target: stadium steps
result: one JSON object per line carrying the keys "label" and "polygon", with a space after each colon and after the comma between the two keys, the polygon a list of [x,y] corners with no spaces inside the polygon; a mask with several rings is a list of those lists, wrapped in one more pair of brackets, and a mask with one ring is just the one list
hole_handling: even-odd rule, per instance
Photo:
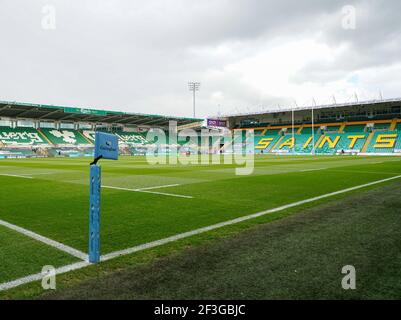
{"label": "stadium steps", "polygon": [[37,130],[42,138],[46,141],[47,141],[47,142],[50,146],[54,146],[54,145],[47,137],[42,131],[41,128],[38,128]]}
{"label": "stadium steps", "polygon": [[285,136],[281,136],[273,146],[270,150],[269,153],[275,153],[272,151],[276,150],[276,147],[280,145],[281,142]]}
{"label": "stadium steps", "polygon": [[401,131],[397,131],[398,136],[397,139],[396,144],[394,149],[397,150],[401,150]]}
{"label": "stadium steps", "polygon": [[390,126],[389,131],[395,131],[397,126],[397,119],[393,119]]}
{"label": "stadium steps", "polygon": [[91,141],[86,137],[84,135],[80,130],[78,130],[78,134],[86,141],[89,143],[87,144],[93,145],[93,142]]}
{"label": "stadium steps", "polygon": [[368,137],[363,147],[361,152],[364,153],[366,153],[368,149],[369,145],[370,145],[374,135],[374,132],[371,132]]}
{"label": "stadium steps", "polygon": [[265,131],[265,129],[254,129],[254,136],[263,136]]}
{"label": "stadium steps", "polygon": [[321,134],[317,141],[316,143],[315,141],[315,147],[314,145],[315,150],[316,150],[321,142],[325,135],[323,134]]}

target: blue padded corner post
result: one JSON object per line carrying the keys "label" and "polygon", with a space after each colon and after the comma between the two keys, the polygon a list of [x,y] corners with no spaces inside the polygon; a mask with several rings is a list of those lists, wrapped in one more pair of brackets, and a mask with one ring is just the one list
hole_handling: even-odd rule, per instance
{"label": "blue padded corner post", "polygon": [[89,232],[89,263],[96,263],[100,262],[100,213],[101,191],[101,167],[96,164],[101,159],[106,159],[117,160],[119,155],[118,138],[116,135],[105,133],[98,131],[95,137],[95,146],[94,159],[90,166],[90,189]]}
{"label": "blue padded corner post", "polygon": [[98,263],[100,260],[100,211],[101,189],[101,167],[95,164],[90,166],[90,213],[89,230],[89,263]]}

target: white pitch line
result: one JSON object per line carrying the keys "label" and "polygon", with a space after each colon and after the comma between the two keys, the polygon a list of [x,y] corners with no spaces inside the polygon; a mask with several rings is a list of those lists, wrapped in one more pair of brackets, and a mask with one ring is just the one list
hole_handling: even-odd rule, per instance
{"label": "white pitch line", "polygon": [[360,173],[377,174],[381,174],[394,175],[398,175],[401,173],[399,172],[390,172],[378,171],[374,171],[356,170],[339,170],[332,168],[334,169],[330,171],[336,172],[353,173]]}
{"label": "white pitch line", "polygon": [[[1,284],[0,285],[0,291],[8,290],[9,289],[25,284],[33,282],[42,280],[44,275],[41,273],[37,273],[25,277]],[[90,265],[90,263],[85,261],[81,262],[80,262],[60,267],[55,270],[57,275],[84,268]]]}
{"label": "white pitch line", "polygon": [[191,199],[194,197],[190,196],[182,195],[168,193],[152,191],[149,191],[145,189],[132,189],[120,187],[108,186],[102,186],[102,188],[114,189],[119,190],[133,192],[137,192],[154,194],[167,196],[183,198]]}
{"label": "white pitch line", "polygon": [[164,185],[160,186],[148,187],[136,189],[136,190],[140,191],[144,191],[149,190],[158,189],[172,187],[180,186],[180,184],[172,184],[170,185]]}
{"label": "white pitch line", "polygon": [[56,172],[47,172],[43,173],[33,173],[29,174],[30,176],[35,175],[49,175],[54,173]]}
{"label": "white pitch line", "polygon": [[85,261],[87,260],[87,254],[68,246],[56,241],[40,235],[36,233],[23,228],[5,221],[4,220],[0,220],[0,225],[1,225],[15,231],[20,233],[26,236],[41,242],[58,249],[71,255]]}
{"label": "white pitch line", "polygon": [[[106,261],[143,250],[159,246],[175,241],[186,238],[220,228],[256,218],[269,214],[281,211],[304,204],[316,201],[367,187],[401,178],[401,174],[390,178],[380,180],[349,188],[308,199],[300,201],[272,209],[238,218],[206,227],[179,234],[166,238],[118,251],[117,251],[101,256],[101,261]],[[0,284],[0,291],[5,290],[42,279],[43,275],[38,273],[6,283]],[[92,265],[85,261],[70,265],[69,265],[56,269],[56,273],[59,274],[83,268]]]}
{"label": "white pitch line", "polygon": [[329,168],[318,168],[316,169],[310,169],[300,170],[300,172],[305,172],[316,171],[325,170]]}
{"label": "white pitch line", "polygon": [[5,176],[14,177],[28,179],[33,179],[32,177],[28,176],[21,175],[9,174],[0,174],[0,176]]}
{"label": "white pitch line", "polygon": [[150,191],[142,190],[137,190],[137,192],[148,193],[152,194],[168,196],[181,198],[192,199],[194,198],[191,196],[183,195],[173,194],[161,192]]}

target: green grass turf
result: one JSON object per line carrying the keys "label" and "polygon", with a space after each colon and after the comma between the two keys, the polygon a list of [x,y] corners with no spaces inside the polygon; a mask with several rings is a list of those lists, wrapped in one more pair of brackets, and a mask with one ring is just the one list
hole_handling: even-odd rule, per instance
{"label": "green grass turf", "polygon": [[[174,184],[182,184],[180,186],[153,190],[168,193],[193,196],[193,199],[175,198],[161,195],[106,189],[102,190],[102,254],[123,249],[197,228],[327,193],[401,174],[401,162],[399,158],[389,157],[384,158],[368,157],[283,157],[261,156],[256,158],[254,173],[250,176],[235,176],[234,171],[235,165],[165,165],[149,166],[143,157],[123,158],[117,162],[103,161],[103,185],[130,188],[140,188]],[[87,251],[88,227],[88,189],[89,159],[21,159],[17,160],[0,160],[0,218],[7,221],[83,251]],[[11,272],[5,278],[0,272],[0,283],[9,280],[9,276],[21,277],[19,272]],[[31,175],[34,179],[27,179],[5,176],[1,174]],[[315,169],[324,168],[326,170],[301,172],[301,170]],[[32,271],[28,267],[26,276]]]}
{"label": "green grass turf", "polygon": [[14,231],[0,225],[0,262],[0,278],[3,282],[15,280],[16,278],[23,277],[29,274],[40,273],[43,266],[51,265],[57,268],[58,267],[80,261],[78,259],[57,249],[48,246]]}
{"label": "green grass turf", "polygon": [[[401,219],[399,218],[401,205],[401,180],[389,185],[359,193],[347,198],[316,206],[302,211],[296,215],[267,224],[260,225],[226,239],[188,249],[140,267],[127,266],[123,271],[115,271],[102,277],[102,281],[91,279],[62,290],[44,294],[41,298],[50,299],[401,299]],[[356,270],[356,290],[343,290],[341,286],[342,277],[341,270],[344,265],[353,265]]]}

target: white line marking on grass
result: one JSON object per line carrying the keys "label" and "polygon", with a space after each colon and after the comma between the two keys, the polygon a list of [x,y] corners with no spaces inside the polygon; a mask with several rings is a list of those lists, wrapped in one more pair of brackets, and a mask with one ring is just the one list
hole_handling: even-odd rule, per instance
{"label": "white line marking on grass", "polygon": [[316,169],[310,169],[300,170],[300,172],[304,172],[315,171],[325,170],[329,168],[318,168]]}
{"label": "white line marking on grass", "polygon": [[180,186],[180,184],[170,184],[172,185],[168,185],[158,186],[150,187],[140,188],[136,190],[141,191],[149,190],[158,189],[172,187]]}
{"label": "white line marking on grass", "polygon": [[192,196],[182,195],[174,194],[159,192],[149,191],[141,190],[137,190],[137,192],[147,193],[159,195],[175,197],[182,198],[191,199],[195,198]]}
{"label": "white line marking on grass", "polygon": [[241,217],[209,226],[197,229],[187,232],[175,235],[170,237],[122,250],[110,253],[102,256],[100,261],[105,261],[124,255],[151,248],[158,246],[181,239],[200,234],[202,233],[220,228],[263,216],[269,214],[274,213],[315,201],[360,189],[385,182],[401,178],[401,175],[369,183],[353,187],[330,193],[312,198],[296,202],[276,208],[267,210],[257,213]]}
{"label": "white line marking on grass", "polygon": [[395,175],[399,175],[401,173],[399,172],[391,172],[377,171],[353,170],[334,170],[333,168],[332,172],[336,172],[353,173],[360,173],[377,174]]}
{"label": "white line marking on grass", "polygon": [[[393,177],[376,181],[330,193],[312,198],[300,201],[279,207],[227,221],[179,234],[166,238],[118,251],[112,252],[108,254],[101,256],[101,262],[106,261],[143,250],[155,247],[203,233],[220,228],[256,218],[269,214],[281,211],[304,204],[327,198],[367,187],[401,178],[401,174]],[[42,274],[38,273],[6,283],[0,284],[0,291],[5,290],[42,279]],[[86,267],[92,265],[84,260],[83,262],[81,262],[69,265],[56,269],[57,274],[65,273]]]}
{"label": "white line marking on grass", "polygon": [[[38,274],[34,274],[21,278],[8,282],[1,284],[0,285],[0,291],[2,291],[10,289],[18,286],[36,281],[40,281],[43,277],[43,273],[36,273]],[[84,268],[90,265],[90,263],[85,261],[84,262],[80,262],[68,265],[58,268],[55,270],[57,275]]]}
{"label": "white line marking on grass", "polygon": [[31,176],[34,175],[32,176],[37,175],[49,175],[55,173],[53,172],[47,172],[43,173],[33,173],[29,174]]}
{"label": "white line marking on grass", "polygon": [[191,199],[194,197],[190,196],[182,195],[167,193],[153,191],[149,191],[145,189],[132,189],[120,187],[106,186],[102,186],[102,188],[114,189],[119,190],[133,192],[137,192],[154,194],[167,196],[183,198]]}
{"label": "white line marking on grass", "polygon": [[7,222],[3,220],[0,220],[0,225],[1,225],[10,229],[18,232],[26,236],[41,242],[58,249],[67,253],[82,260],[87,260],[87,254],[68,246],[56,241],[40,235],[38,234],[23,228]]}
{"label": "white line marking on grass", "polygon": [[32,179],[33,179],[32,177],[28,176],[21,175],[9,174],[0,174],[0,176],[16,177],[17,178]]}

